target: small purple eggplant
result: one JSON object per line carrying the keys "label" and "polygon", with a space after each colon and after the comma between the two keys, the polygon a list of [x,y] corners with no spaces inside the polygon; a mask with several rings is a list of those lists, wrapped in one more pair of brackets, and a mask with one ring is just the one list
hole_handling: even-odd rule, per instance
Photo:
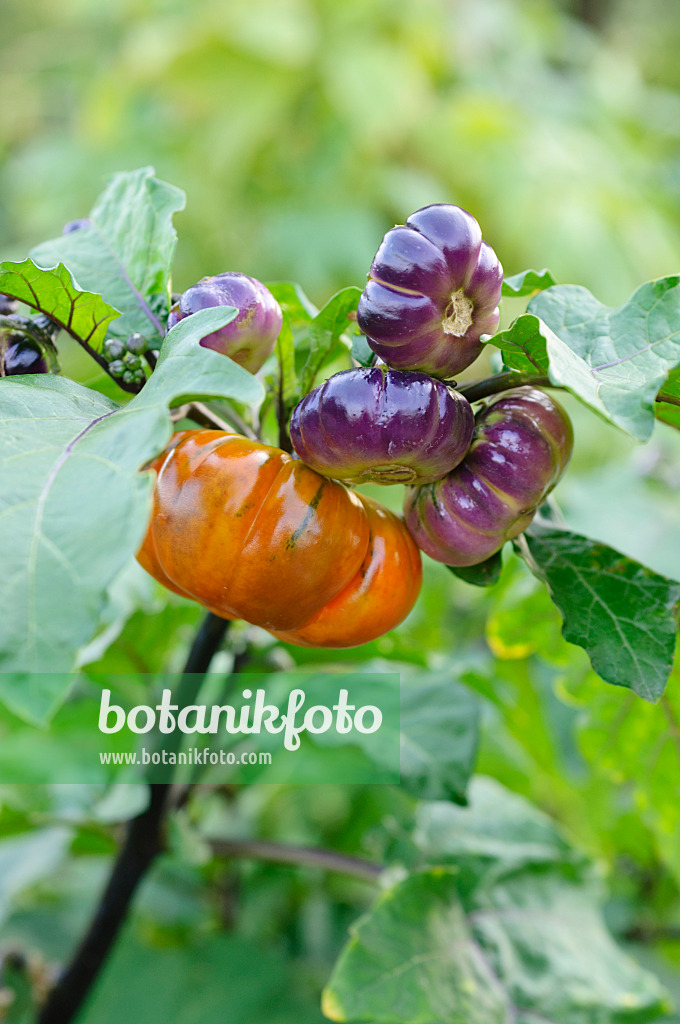
{"label": "small purple eggplant", "polygon": [[0,344],[0,355],[1,371],[0,376],[7,376],[21,374],[48,373],[49,369],[47,360],[40,346],[32,340],[19,335],[9,335],[4,352]]}
{"label": "small purple eggplant", "polygon": [[211,277],[206,277],[183,293],[177,304],[172,307],[168,319],[168,330],[181,320],[204,308],[226,305],[236,307],[239,311],[235,319],[222,328],[202,338],[201,345],[228,356],[252,373],[257,372],[273,350],[282,326],[282,314],[280,306],[269,290],[259,281],[242,273],[227,272]]}
{"label": "small purple eggplant", "polygon": [[441,379],[448,379],[472,363],[482,351],[481,335],[495,333],[499,322],[499,304],[503,274],[502,267],[491,247],[483,241],[477,221],[463,209],[449,204],[434,204],[417,211],[408,218],[405,225],[396,226],[385,235],[371,266],[368,283],[359,302],[356,318],[372,349],[391,367],[422,371]]}
{"label": "small purple eggplant", "polygon": [[292,445],[299,458],[318,473],[352,484],[365,483],[391,484],[398,483],[420,484],[437,480],[461,462],[471,443],[474,419],[470,405],[464,397],[424,374],[391,370],[383,366],[371,368],[356,368],[337,373],[302,399],[293,412],[290,427]]}
{"label": "small purple eggplant", "polygon": [[534,388],[523,387],[506,393],[477,413],[473,444],[463,462],[444,478],[428,486],[408,489],[405,505],[405,521],[417,545],[435,560],[457,567],[475,565],[485,560],[528,527],[538,506],[558,481],[569,461],[574,443],[570,420],[560,405],[546,394]]}

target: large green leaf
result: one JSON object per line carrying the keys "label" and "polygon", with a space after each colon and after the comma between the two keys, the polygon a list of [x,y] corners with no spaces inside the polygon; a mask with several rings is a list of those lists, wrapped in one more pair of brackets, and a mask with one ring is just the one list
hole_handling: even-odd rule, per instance
{"label": "large green leaf", "polygon": [[462,809],[446,804],[424,805],[415,838],[425,859],[440,865],[411,876],[387,890],[355,928],[324,993],[323,1010],[332,1020],[412,1024],[572,1024],[639,1024],[656,1019],[666,1009],[665,994],[656,979],[619,950],[607,932],[597,907],[600,891],[580,855],[571,850],[546,817],[499,785],[482,780],[472,787],[470,808]]}
{"label": "large green leaf", "polygon": [[[2,435],[0,439],[0,559],[4,574],[0,603],[0,672],[69,672],[78,648],[92,637],[108,586],[140,545],[147,523],[152,477],[138,472],[168,441],[173,429],[168,406],[197,395],[232,398],[248,403],[262,400],[261,382],[228,358],[199,346],[200,339],[235,316],[234,308],[220,307],[201,311],[180,322],[166,337],[156,369],[142,391],[122,409],[100,395],[63,378],[39,375],[2,382]],[[42,720],[53,708],[42,688],[23,711],[35,720]]]}
{"label": "large green leaf", "polygon": [[126,1019],[155,1024],[171,1020],[175,1024],[250,1024],[267,1021],[278,1024],[322,1024],[322,1018],[313,999],[297,992],[293,964],[282,956],[249,942],[242,935],[214,934],[195,937],[181,946],[159,947],[150,942],[137,941],[131,936],[123,939],[106,966],[103,977],[82,1017],[83,1024],[117,1024]]}
{"label": "large green leaf", "polygon": [[540,864],[563,865],[570,872],[584,868],[587,863],[579,852],[572,849],[550,818],[524,798],[508,790],[493,779],[478,775],[472,781],[469,788],[469,806],[464,808],[440,801],[424,801],[419,804],[415,815],[414,841],[426,863],[454,865],[462,871],[478,895],[484,887],[494,886],[502,875]]}
{"label": "large green leaf", "polygon": [[353,935],[338,962],[323,995],[322,1010],[332,1021],[384,1022],[388,1024],[505,1024],[507,1017],[506,999],[501,986],[489,969],[481,952],[475,945],[459,899],[455,874],[449,870],[438,869],[414,875],[387,890],[378,900],[373,909],[354,926]]}
{"label": "large green leaf", "polygon": [[414,676],[402,673],[400,697],[401,703],[401,785],[408,792],[420,798],[449,799],[461,802],[465,800],[467,784],[474,767],[478,744],[480,709],[479,701],[466,687],[457,682],[450,671],[432,671],[426,674]]}
{"label": "large green leaf", "polygon": [[115,174],[89,214],[89,225],[36,246],[30,254],[40,266],[53,266],[61,262],[71,271],[80,286],[105,297],[123,315],[109,328],[112,335],[126,337],[133,332],[139,332],[157,347],[164,333],[170,297],[170,273],[176,242],[176,233],[172,223],[172,214],[184,208],[185,198],[183,191],[155,178],[153,168],[147,167],[132,172]]}
{"label": "large green leaf", "polygon": [[537,522],[516,543],[517,549],[534,573],[545,582],[563,618],[563,636],[569,641],[585,649],[597,674],[607,682],[629,688],[647,701],[657,701],[663,692],[672,667],[678,626],[678,603],[680,599],[680,583],[665,578],[608,546],[555,526]]}
{"label": "large green leaf", "polygon": [[680,365],[680,278],[675,275],[642,285],[619,310],[602,305],[586,288],[574,286],[556,286],[537,295],[529,304],[529,312],[541,318],[555,334],[546,338],[552,383],[567,387],[577,396],[638,440],[646,440],[653,430],[655,398],[671,370]]}
{"label": "large green leaf", "polygon": [[62,263],[51,269],[41,269],[30,258],[18,263],[6,262],[0,263],[0,292],[17,299],[37,311],[46,315],[75,338],[84,342],[94,349],[99,349],[107,334],[107,328],[119,315],[118,310],[109,305],[100,295],[83,291],[75,284],[69,271]]}

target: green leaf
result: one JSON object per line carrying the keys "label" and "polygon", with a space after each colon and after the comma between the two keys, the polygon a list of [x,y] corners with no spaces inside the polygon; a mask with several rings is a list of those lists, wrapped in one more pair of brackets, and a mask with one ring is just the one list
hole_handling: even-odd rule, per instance
{"label": "green leaf", "polygon": [[438,870],[414,875],[381,895],[371,911],[354,925],[352,938],[341,955],[323,995],[322,1010],[332,1021],[348,1021],[425,1024],[435,1021],[439,1024],[505,1024],[507,1019],[504,994],[497,980],[490,973],[480,952],[476,949],[457,894],[457,882],[453,872]]}
{"label": "green leaf", "polygon": [[293,334],[287,314],[284,313],[282,327],[276,343],[276,353],[279,371],[278,388],[279,408],[278,413],[279,421],[287,425],[291,413],[301,396],[301,391],[295,363],[295,346]]}
{"label": "green leaf", "polygon": [[469,584],[480,587],[492,586],[498,582],[502,571],[502,549],[494,554],[484,561],[472,566],[462,567],[446,566],[453,574]]}
{"label": "green leaf", "polygon": [[401,675],[401,732],[400,755],[401,787],[416,797],[430,799],[449,799],[464,803],[467,785],[475,764],[479,735],[480,703],[469,690],[454,679],[451,672],[430,672],[422,676]]}
{"label": "green leaf", "polygon": [[[614,839],[618,851],[625,842],[635,851],[635,830],[644,833],[649,830],[654,838],[657,855],[680,886],[680,803],[676,784],[680,774],[680,665],[673,673],[661,707],[641,703],[631,694],[622,694],[600,686],[597,677],[591,672],[569,687],[569,700],[577,716],[579,747],[592,772],[593,790],[602,795],[609,793],[613,807],[623,818],[623,834]],[[623,791],[631,796],[622,806],[619,797]],[[593,823],[604,831],[608,824],[597,820]],[[660,881],[663,874],[656,865],[655,871]],[[641,913],[648,911],[643,905]]]}
{"label": "green leaf", "polygon": [[359,288],[352,286],[343,289],[334,295],[311,321],[308,328],[309,354],[302,373],[302,394],[306,394],[313,386],[316,376],[343,333],[347,332],[353,325],[349,315],[356,310],[362,292]]}
{"label": "green leaf", "polygon": [[641,1024],[655,1020],[666,1008],[666,994],[656,979],[619,950],[606,930],[597,906],[601,893],[582,857],[570,849],[545,816],[498,784],[483,782],[472,787],[470,808],[464,809],[442,803],[423,806],[416,837],[428,861],[441,857],[446,864],[410,876],[381,895],[371,911],[357,923],[325,990],[322,1007],[331,1020],[401,1024],[536,1024]]}
{"label": "green leaf", "polygon": [[45,726],[63,703],[74,686],[74,675],[70,672],[51,672],[37,673],[18,671],[4,671],[0,660],[0,701],[12,712],[20,718],[34,725]]}
{"label": "green leaf", "polygon": [[[153,478],[138,470],[164,447],[173,432],[169,406],[195,396],[236,398],[245,403],[261,401],[263,390],[259,381],[229,358],[199,346],[200,339],[232,319],[236,311],[228,306],[203,310],[180,322],[166,335],[156,369],[142,391],[123,409],[100,395],[64,378],[40,375],[2,381],[2,432],[0,438],[0,559],[5,574],[0,599],[0,672],[68,672],[73,666],[77,650],[92,637],[108,586],[138,549],[145,533]],[[53,711],[53,704],[41,690],[32,703],[32,719],[43,720]]]}
{"label": "green leaf", "polygon": [[504,278],[502,286],[502,296],[507,297],[521,297],[530,295],[537,291],[541,291],[554,286],[556,282],[551,272],[545,268],[539,271],[528,269],[512,276]]}
{"label": "green leaf", "polygon": [[309,323],[317,314],[318,310],[298,284],[293,282],[277,282],[266,285],[279,303],[283,312],[287,315],[290,322],[296,325]]}
{"label": "green leaf", "polygon": [[612,309],[602,304],[585,288],[574,286],[556,286],[536,296],[529,304],[529,312],[541,318],[554,333],[547,338],[546,344],[550,367],[550,378],[555,384],[565,386],[583,401],[638,440],[646,440],[653,430],[655,398],[671,370],[680,365],[680,278],[675,275],[642,285],[621,308]]}
{"label": "green leaf", "polygon": [[532,373],[542,377],[548,373],[549,365],[546,343],[552,332],[538,317],[531,314],[524,314],[516,319],[508,329],[493,336],[488,343],[501,349],[504,364],[510,369],[525,373]]}
{"label": "green leaf", "polygon": [[36,1018],[37,1006],[36,994],[34,990],[34,979],[31,978],[29,964],[25,957],[11,951],[0,960],[0,982],[2,986],[3,1002],[10,1005],[3,1007],[3,1024],[33,1024]]}
{"label": "green leaf", "polygon": [[104,971],[102,979],[83,1013],[82,1024],[118,1024],[124,1019],[153,1022],[170,1021],[176,1024],[244,1024],[276,1020],[277,1024],[322,1024],[321,1016],[311,999],[304,1000],[296,993],[296,981],[292,962],[237,935],[223,934],[199,935],[180,945],[155,945],[152,941],[142,942],[128,934],[118,945]]}
{"label": "green leaf", "polygon": [[19,263],[6,262],[0,263],[0,292],[16,299],[48,317],[75,338],[98,350],[106,337],[109,325],[121,314],[97,294],[81,290],[75,283],[68,269],[61,263],[50,269],[42,269],[29,258]]}
{"label": "green leaf", "polygon": [[680,583],[669,580],[607,546],[566,530],[536,522],[516,543],[516,547],[535,575],[546,583],[553,601],[562,615],[564,639],[585,649],[597,674],[606,682],[629,688],[646,700],[656,702],[662,695],[672,667],[678,626],[678,603],[680,599]]}
{"label": "green leaf", "polygon": [[81,286],[104,297],[123,314],[111,327],[109,334],[124,338],[138,331],[156,348],[164,334],[170,298],[170,276],[177,235],[172,224],[172,215],[184,208],[185,198],[183,191],[155,178],[153,168],[147,167],[135,171],[114,175],[89,215],[90,225],[36,246],[30,254],[40,266],[52,266],[63,261]]}
{"label": "green leaf", "polygon": [[4,921],[11,909],[14,898],[20,893],[57,869],[67,854],[70,840],[70,829],[55,827],[35,830],[0,840],[0,921]]}
{"label": "green leaf", "polygon": [[500,875],[541,864],[563,865],[571,874],[586,867],[587,863],[582,855],[571,848],[549,817],[522,797],[510,791],[493,779],[478,774],[469,786],[469,805],[463,809],[442,801],[424,801],[417,807],[413,840],[428,864],[453,865],[462,871],[480,899],[482,888],[497,885]]}
{"label": "green leaf", "polygon": [[366,336],[362,334],[357,334],[353,337],[351,352],[352,358],[361,366],[368,367],[372,365],[375,355],[369,344]]}

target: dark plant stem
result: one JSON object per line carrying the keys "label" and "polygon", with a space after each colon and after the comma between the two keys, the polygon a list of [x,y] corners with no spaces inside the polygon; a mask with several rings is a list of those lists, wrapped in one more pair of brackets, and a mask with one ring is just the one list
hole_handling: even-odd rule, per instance
{"label": "dark plant stem", "polygon": [[142,814],[130,821],[126,836],[89,928],[76,951],[72,961],[50,992],[38,1017],[38,1024],[69,1024],[77,1015],[116,940],[137,888],[163,847],[163,824],[165,812],[167,787],[163,785],[152,785],[149,806]]}
{"label": "dark plant stem", "polygon": [[285,371],[280,339],[276,347],[279,372],[279,377],[276,395],[276,407],[278,426],[278,433],[279,447],[290,455],[293,451],[288,430],[289,410],[285,395]]}
{"label": "dark plant stem", "polygon": [[477,381],[473,381],[458,388],[460,394],[467,398],[469,402],[475,402],[504,391],[525,385],[531,385],[537,387],[549,387],[564,390],[558,386],[552,383],[548,377],[514,371],[510,371]]}
{"label": "dark plant stem", "polygon": [[667,404],[673,405],[680,408],[680,398],[666,394],[660,393],[657,396],[656,400],[658,403]]}
{"label": "dark plant stem", "polygon": [[291,455],[293,450],[288,430],[288,413],[283,394],[282,385],[280,385],[277,400],[278,440],[279,448]]}
{"label": "dark plant stem", "polygon": [[198,673],[202,674],[206,673],[214,656],[218,652],[231,624],[230,620],[219,617],[210,611],[204,618],[196,636],[183,671],[183,681],[185,676]]}
{"label": "dark plant stem", "polygon": [[[38,1024],[70,1024],[75,1018],[88,995],[114,945],[127,916],[136,891],[164,847],[165,819],[170,802],[171,786],[152,782],[148,807],[128,823],[126,834],[107,883],[89,927],[69,964],[49,993],[38,1016]],[[197,693],[203,679],[228,630],[230,622],[208,612],[197,634],[188,657],[177,694],[178,704],[190,703]]]}
{"label": "dark plant stem", "polygon": [[373,862],[325,849],[282,844],[252,839],[254,840],[209,840],[210,849],[218,857],[229,859],[246,859],[299,866],[315,867],[327,871],[353,876],[375,884],[384,870],[383,866]]}

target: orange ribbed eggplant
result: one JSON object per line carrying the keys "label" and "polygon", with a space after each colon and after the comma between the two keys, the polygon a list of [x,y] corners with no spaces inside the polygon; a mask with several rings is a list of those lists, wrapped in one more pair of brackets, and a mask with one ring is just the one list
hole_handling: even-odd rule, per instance
{"label": "orange ribbed eggplant", "polygon": [[157,471],[153,510],[147,535],[137,558],[149,573],[173,591],[196,600],[221,617],[242,619],[270,630],[297,630],[347,587],[360,571],[369,545],[369,516],[362,500],[341,484],[321,476],[281,450],[237,435],[215,430],[193,430],[177,433],[163,453],[146,467]]}
{"label": "orange ribbed eggplant", "polygon": [[353,647],[374,640],[398,625],[412,609],[420,591],[422,580],[421,554],[402,520],[380,504],[362,495],[370,527],[370,539],[363,563],[352,580],[302,627],[289,631],[273,631],[278,638],[301,646],[339,648]]}

